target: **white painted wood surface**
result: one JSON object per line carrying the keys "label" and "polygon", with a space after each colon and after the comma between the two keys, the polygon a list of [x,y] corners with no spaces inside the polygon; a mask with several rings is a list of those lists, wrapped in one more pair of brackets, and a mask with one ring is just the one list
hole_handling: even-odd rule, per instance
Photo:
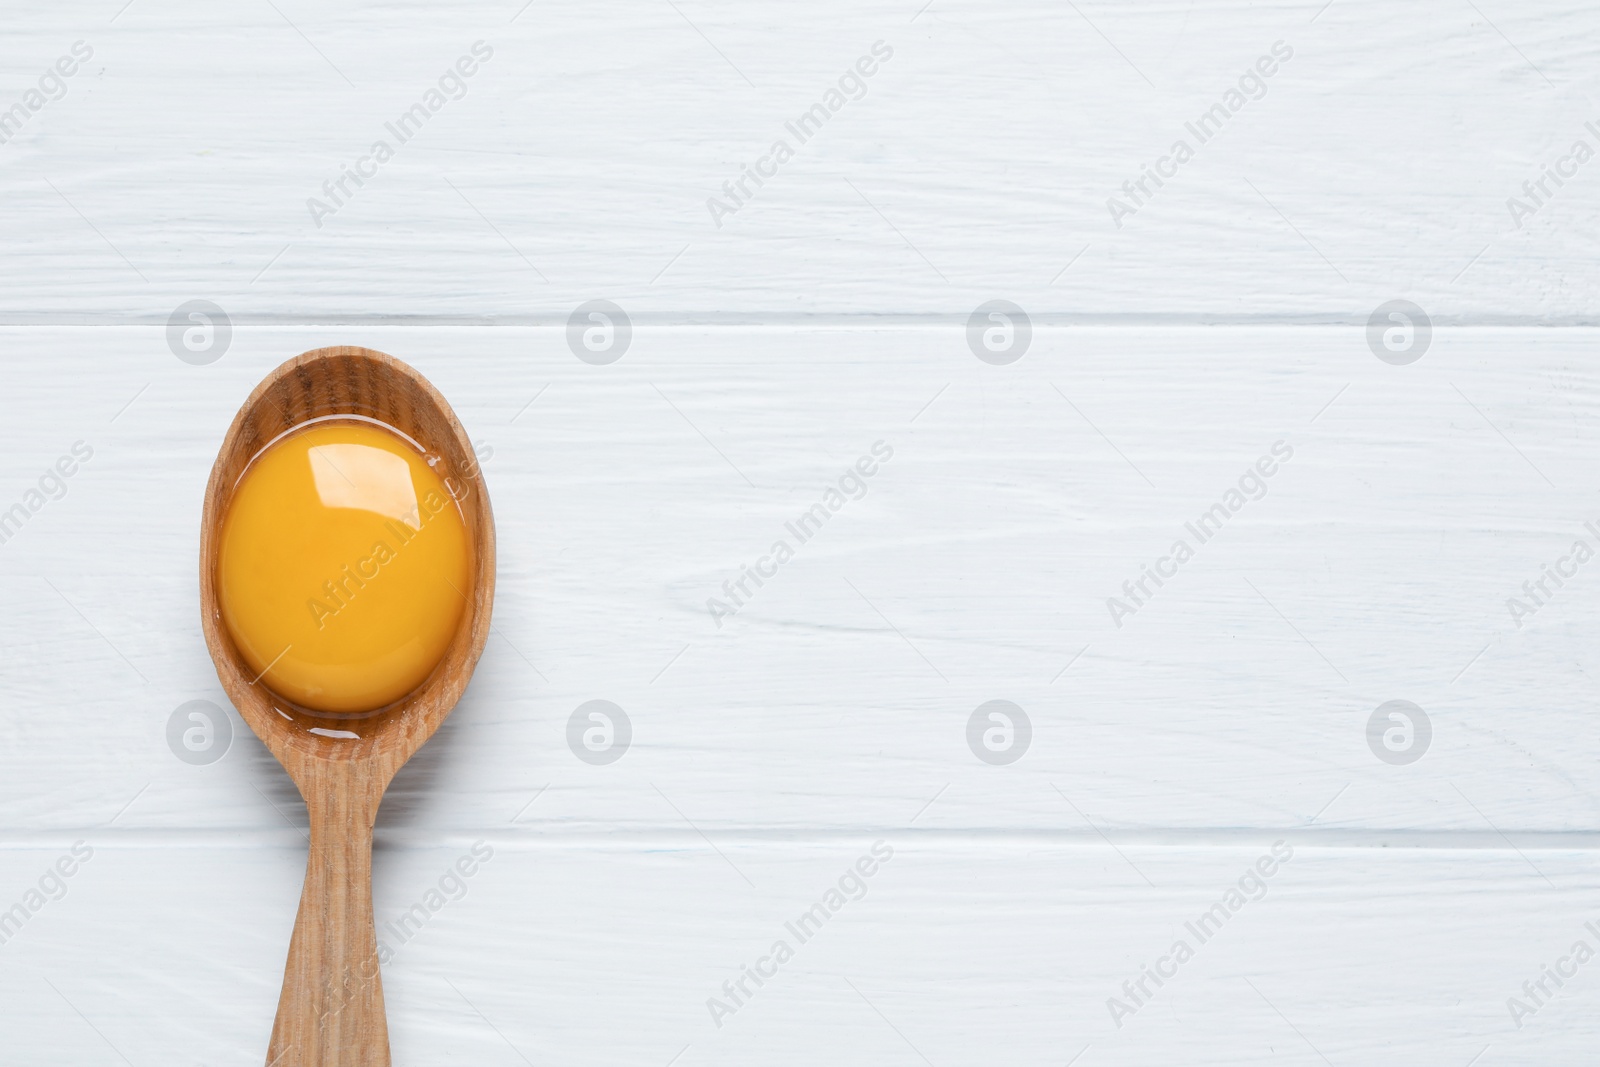
{"label": "white painted wood surface", "polygon": [[[1142,5],[838,3],[741,11],[728,5],[647,3],[422,5],[162,4],[136,0],[124,10],[23,9],[10,16],[2,55],[8,106],[79,39],[94,56],[2,151],[7,228],[0,310],[13,321],[158,320],[182,300],[206,295],[238,314],[308,318],[412,314],[545,320],[596,294],[660,317],[961,312],[1000,294],[1042,314],[1361,320],[1381,301],[1405,294],[1444,321],[1594,322],[1595,176],[1587,165],[1519,227],[1505,203],[1588,133],[1599,14],[1564,5],[1318,3]],[[481,39],[494,54],[406,144],[385,130]],[[1294,55],[1207,144],[1185,132],[1280,40]],[[880,41],[894,54],[806,144],[785,130]],[[1118,228],[1106,201],[1187,135],[1197,156]],[[720,228],[705,203],[787,136],[796,155]],[[395,156],[318,227],[306,204],[386,137]]]}
{"label": "white painted wood surface", "polygon": [[[303,868],[303,809],[283,772],[240,726],[220,761],[190,766],[169,749],[168,721],[187,700],[224,701],[199,636],[194,575],[200,494],[223,429],[254,382],[285,357],[327,343],[363,343],[410,361],[442,388],[481,447],[501,535],[496,632],[463,705],[397,781],[378,821],[377,917],[397,923],[477,841],[495,852],[385,968],[396,1063],[1381,1063],[1584,1063],[1594,1042],[1600,964],[1587,964],[1519,1027],[1506,1002],[1600,923],[1593,715],[1600,564],[1585,564],[1518,627],[1506,605],[1600,521],[1591,456],[1600,428],[1592,160],[1517,227],[1505,201],[1590,134],[1596,15],[1553,5],[929,5],[736,9],[709,5],[214,7],[136,2],[123,10],[12,10],[0,49],[0,110],[81,39],[95,54],[1,149],[0,514],[80,441],[94,453],[0,548],[0,905],[33,912],[0,946],[0,1061],[26,1063],[260,1062]],[[495,54],[320,230],[304,205],[480,38]],[[1105,203],[1281,39],[1295,55],[1119,230]],[[895,53],[720,229],[704,204],[880,39]],[[1409,367],[1374,359],[1363,329],[1374,307],[1415,300],[1435,322],[1430,349]],[[1032,316],[1032,346],[1009,367],[975,359],[964,332],[973,307],[999,297]],[[619,302],[635,325],[622,359],[595,367],[568,350],[568,314],[595,297]],[[191,367],[168,349],[167,316],[192,298],[221,304],[234,334],[219,362]],[[1034,733],[1020,761],[991,767],[967,748],[968,717],[996,698],[1025,708]],[[567,745],[573,709],[600,698],[626,709],[633,742],[616,763],[587,765]],[[1391,766],[1368,748],[1368,718],[1391,699],[1425,708],[1433,739],[1419,762]],[[895,855],[803,946],[785,928],[880,839]],[[1295,853],[1212,941],[1184,933],[1277,840]],[[879,441],[894,453],[805,545],[786,530]],[[1278,442],[1293,453],[1211,541],[1184,532]],[[1106,1003],[1183,936],[1196,956],[1118,1027]],[[1118,628],[1105,604],[1183,536],[1196,554]],[[784,937],[796,957],[719,1027],[706,1003]],[[706,604],[783,537],[796,552],[720,627]],[[54,900],[28,893],[76,841],[92,851]]]}

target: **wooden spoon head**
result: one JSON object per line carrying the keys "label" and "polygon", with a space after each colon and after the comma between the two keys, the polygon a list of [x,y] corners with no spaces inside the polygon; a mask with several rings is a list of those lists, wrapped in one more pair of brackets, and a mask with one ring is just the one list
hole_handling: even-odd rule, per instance
{"label": "wooden spoon head", "polygon": [[[203,632],[224,689],[247,724],[299,782],[311,763],[367,761],[385,782],[437,729],[462,695],[488,638],[495,580],[495,538],[491,508],[470,441],[447,402],[420,373],[391,356],[365,348],[341,346],[308,351],[281,364],[258,385],[236,415],[221,446],[206,489],[202,517],[200,560],[200,595]],[[352,414],[376,419],[410,436],[439,460],[435,467],[457,499],[473,546],[472,581],[456,633],[437,668],[411,695],[371,716],[356,718],[328,715],[299,708],[263,687],[239,652],[220,614],[216,585],[216,560],[223,519],[243,471],[254,456],[281,434],[312,419]]]}

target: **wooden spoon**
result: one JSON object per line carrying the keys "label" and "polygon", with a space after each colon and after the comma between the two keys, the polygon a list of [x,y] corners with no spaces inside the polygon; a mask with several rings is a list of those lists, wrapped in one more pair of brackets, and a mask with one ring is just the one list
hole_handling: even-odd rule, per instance
{"label": "wooden spoon", "polygon": [[[490,506],[469,439],[443,397],[418,372],[388,355],[364,348],[341,346],[310,351],[283,363],[256,387],[235,417],[214,464],[204,499],[200,551],[200,596],[203,632],[223,687],[246,723],[285,767],[307,803],[311,823],[308,865],[266,1061],[273,1067],[389,1067],[390,1057],[371,899],[371,852],[374,821],[382,796],[397,771],[439,727],[466,687],[489,634],[495,575],[495,537]],[[281,433],[314,418],[355,414],[379,420],[411,436],[439,460],[435,467],[460,505],[474,550],[471,588],[460,590],[467,602],[455,635],[439,665],[416,692],[370,717],[325,716],[296,707],[262,687],[236,647],[219,613],[215,570],[222,521],[241,474],[252,457]]]}

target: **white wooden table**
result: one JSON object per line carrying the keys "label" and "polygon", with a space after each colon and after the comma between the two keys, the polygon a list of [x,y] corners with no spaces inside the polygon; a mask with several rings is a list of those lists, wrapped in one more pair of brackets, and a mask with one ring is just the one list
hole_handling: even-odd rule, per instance
{"label": "white wooden table", "polygon": [[1600,1024],[1600,932],[1597,591],[1600,542],[1600,262],[1596,261],[1599,14],[1548,4],[913,4],[730,5],[694,0],[464,5],[107,3],[72,9],[11,4],[0,45],[0,1014],[0,1063],[261,1063],[304,866],[304,808],[287,777],[227,708],[199,633],[195,568],[201,492],[226,424],[253,384],[285,357],[331,343],[365,344],[412,362],[448,396],[479,446],[500,530],[496,631],[463,704],[397,780],[379,817],[375,889],[395,1064],[1491,1064],[1591,1062]]}

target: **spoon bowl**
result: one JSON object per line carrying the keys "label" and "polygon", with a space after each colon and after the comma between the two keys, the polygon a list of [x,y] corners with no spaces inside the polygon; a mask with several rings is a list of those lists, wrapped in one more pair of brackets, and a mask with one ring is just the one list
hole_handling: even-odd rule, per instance
{"label": "spoon bowl", "polygon": [[[446,401],[421,374],[391,356],[362,347],[342,346],[311,350],[278,366],[250,394],[224,437],[204,495],[200,550],[200,596],[203,632],[222,686],[245,722],[283,765],[303,796],[310,816],[310,845],[305,883],[287,958],[283,987],[267,1054],[269,1067],[388,1067],[390,1059],[371,895],[372,830],[382,796],[397,771],[443,723],[467,685],[488,637],[495,580],[495,538],[491,509],[470,441]],[[250,461],[284,433],[309,422],[340,417],[378,420],[420,443],[464,517],[472,548],[470,588],[457,590],[466,601],[455,632],[438,665],[416,690],[394,703],[363,716],[322,713],[295,705],[267,689],[237,648],[219,609],[216,571],[219,539],[229,504]]]}

